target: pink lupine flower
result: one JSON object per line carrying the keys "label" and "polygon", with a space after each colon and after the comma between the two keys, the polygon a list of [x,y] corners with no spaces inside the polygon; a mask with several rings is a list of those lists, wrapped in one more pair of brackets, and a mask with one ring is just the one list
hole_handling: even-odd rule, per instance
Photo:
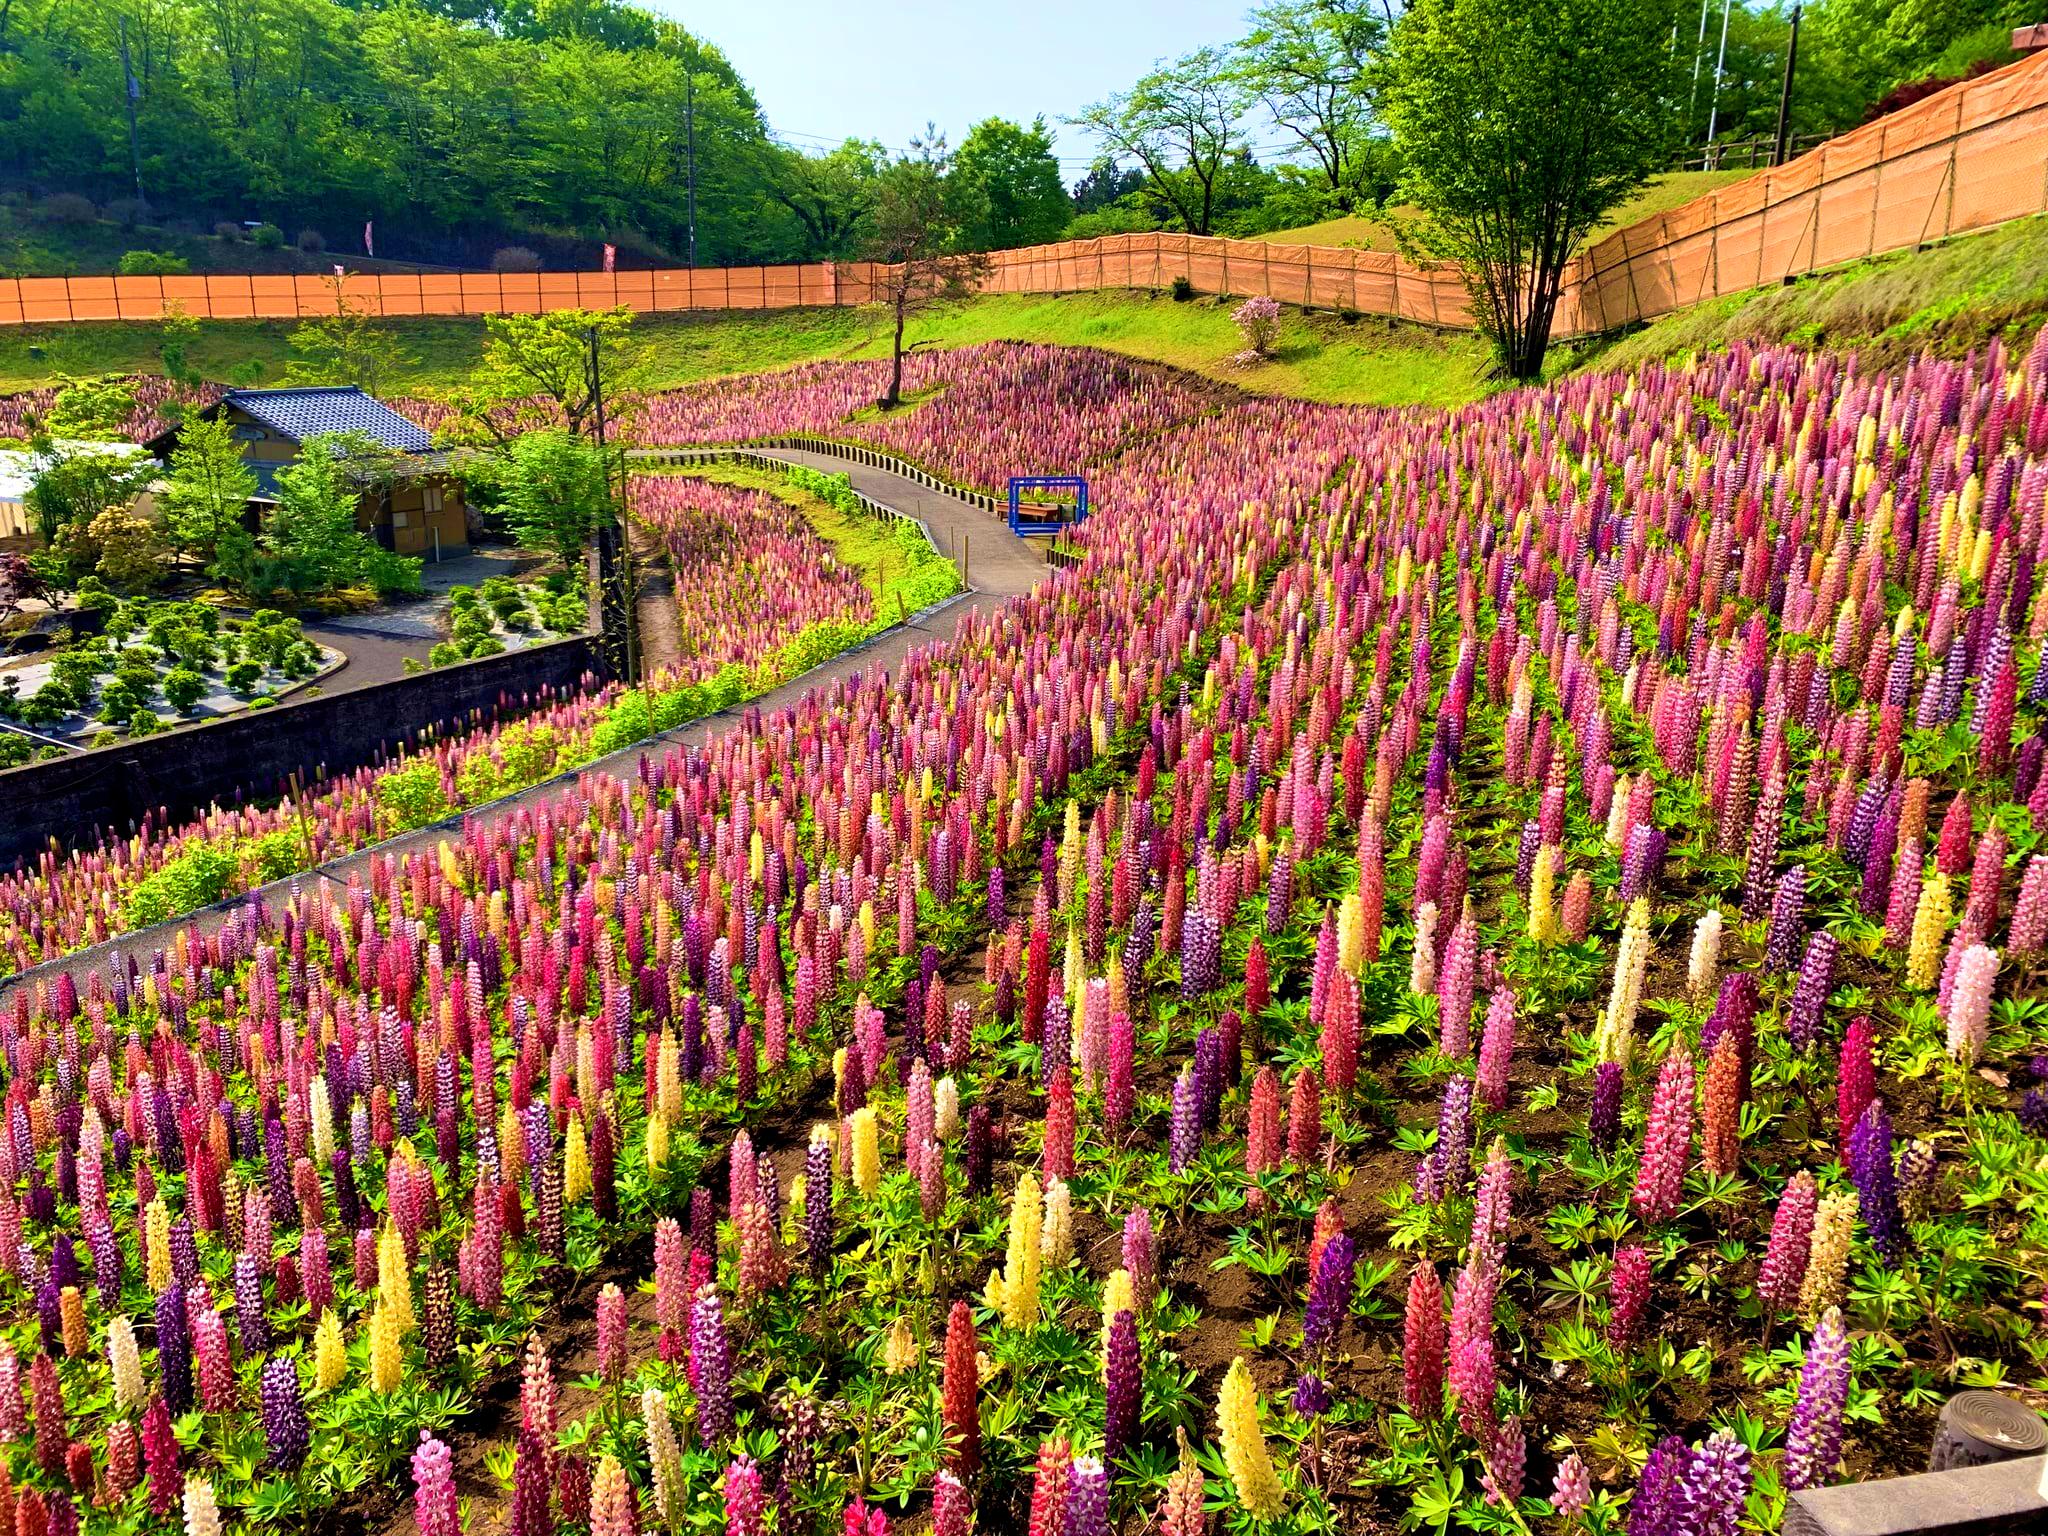
{"label": "pink lupine flower", "polygon": [[1964,1066],[1973,1065],[1981,1055],[1988,1037],[1992,988],[2000,960],[1996,951],[1978,942],[1963,952],[1949,999],[1947,1017],[1947,1047],[1949,1055]]}
{"label": "pink lupine flower", "polygon": [[1649,1112],[1638,1175],[1631,1197],[1631,1205],[1650,1223],[1668,1221],[1677,1213],[1692,1136],[1696,1084],[1691,1057],[1682,1042],[1673,1044],[1664,1061]]}

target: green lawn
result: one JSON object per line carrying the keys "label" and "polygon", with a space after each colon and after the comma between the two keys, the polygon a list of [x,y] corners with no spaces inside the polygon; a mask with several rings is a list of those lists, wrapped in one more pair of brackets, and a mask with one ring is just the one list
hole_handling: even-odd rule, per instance
{"label": "green lawn", "polygon": [[[1277,359],[1250,370],[1233,369],[1224,361],[1242,346],[1226,305],[1205,299],[1179,305],[1163,295],[1118,291],[1054,297],[991,296],[923,317],[911,327],[911,338],[952,346],[1001,339],[1099,347],[1208,374],[1254,390],[1332,401],[1440,405],[1472,398],[1487,355],[1477,341],[1364,318],[1348,324],[1331,315],[1289,315]],[[881,310],[813,309],[796,311],[695,313],[644,317],[634,328],[644,353],[638,383],[656,389],[820,359],[886,356],[890,335]],[[61,377],[154,370],[158,365],[156,327],[140,321],[0,328],[0,391],[30,388]],[[482,323],[471,318],[431,318],[390,322],[414,360],[393,378],[391,393],[437,392],[456,387],[481,354]],[[206,375],[219,380],[253,366],[257,383],[276,383],[289,363],[289,321],[202,321],[191,361]]]}

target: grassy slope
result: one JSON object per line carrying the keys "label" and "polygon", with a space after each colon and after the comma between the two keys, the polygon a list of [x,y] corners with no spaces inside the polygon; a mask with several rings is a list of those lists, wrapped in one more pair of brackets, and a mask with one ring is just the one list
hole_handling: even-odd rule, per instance
{"label": "grassy slope", "polygon": [[[1242,345],[1225,306],[1204,299],[1180,305],[1162,296],[1122,291],[1053,297],[995,296],[921,318],[911,337],[952,346],[999,339],[1096,346],[1229,379],[1251,389],[1335,401],[1439,405],[1469,398],[1477,391],[1487,352],[1478,341],[1365,319],[1349,324],[1326,314],[1288,316],[1277,360],[1246,372],[1223,362]],[[877,311],[802,311],[648,316],[637,328],[646,352],[641,382],[654,389],[818,359],[885,356],[889,336]],[[158,365],[155,327],[145,323],[85,323],[0,330],[0,391],[32,387],[60,377],[151,370]],[[445,390],[457,384],[478,359],[483,326],[476,319],[450,318],[392,322],[415,361],[393,378],[392,393]],[[289,360],[288,322],[205,322],[193,351],[193,362],[217,379],[253,362],[260,382],[276,382]]]}
{"label": "grassy slope", "polygon": [[[1754,172],[1746,169],[1709,172],[1674,172],[1652,180],[1595,226],[1594,241],[1621,227],[1667,211],[1712,190],[1746,178]],[[1354,214],[1261,237],[1276,243],[1351,246],[1371,250],[1392,251],[1395,247],[1393,233],[1384,221]],[[1390,211],[1394,218],[1408,220],[1418,216],[1415,209],[1402,207]]]}
{"label": "grassy slope", "polygon": [[1576,367],[1625,367],[1743,341],[1779,341],[1856,350],[1869,362],[1887,366],[1922,348],[1957,354],[2000,334],[2025,346],[2048,317],[2048,216],[2039,216],[1919,251],[1878,257],[1785,287],[1767,287],[1694,306],[1611,343],[1582,349],[1572,361]]}

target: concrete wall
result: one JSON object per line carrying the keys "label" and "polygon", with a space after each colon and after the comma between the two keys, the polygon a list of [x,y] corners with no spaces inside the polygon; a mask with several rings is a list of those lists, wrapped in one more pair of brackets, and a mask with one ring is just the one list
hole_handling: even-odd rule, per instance
{"label": "concrete wall", "polygon": [[413,741],[427,727],[453,731],[473,711],[513,709],[542,689],[573,690],[585,674],[603,672],[602,647],[592,634],[459,664],[333,696],[311,696],[211,723],[0,772],[0,868],[42,851],[53,837],[66,846],[89,843],[102,828],[127,834],[151,808],[184,818],[212,804],[277,797],[295,769],[309,779],[366,765]]}

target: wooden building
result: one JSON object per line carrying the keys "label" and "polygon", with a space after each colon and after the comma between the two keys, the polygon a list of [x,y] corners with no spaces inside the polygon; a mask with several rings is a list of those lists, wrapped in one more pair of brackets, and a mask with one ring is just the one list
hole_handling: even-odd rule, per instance
{"label": "wooden building", "polygon": [[[354,385],[232,390],[199,415],[208,419],[224,414],[232,425],[245,462],[258,481],[250,503],[259,515],[276,500],[276,474],[296,462],[306,440],[323,434],[358,433],[395,452],[411,471],[386,488],[366,490],[358,504],[357,526],[395,553],[432,559],[467,551],[468,533],[462,483],[445,452],[434,449],[429,431]],[[150,452],[166,457],[177,443],[177,426],[148,442]]]}

